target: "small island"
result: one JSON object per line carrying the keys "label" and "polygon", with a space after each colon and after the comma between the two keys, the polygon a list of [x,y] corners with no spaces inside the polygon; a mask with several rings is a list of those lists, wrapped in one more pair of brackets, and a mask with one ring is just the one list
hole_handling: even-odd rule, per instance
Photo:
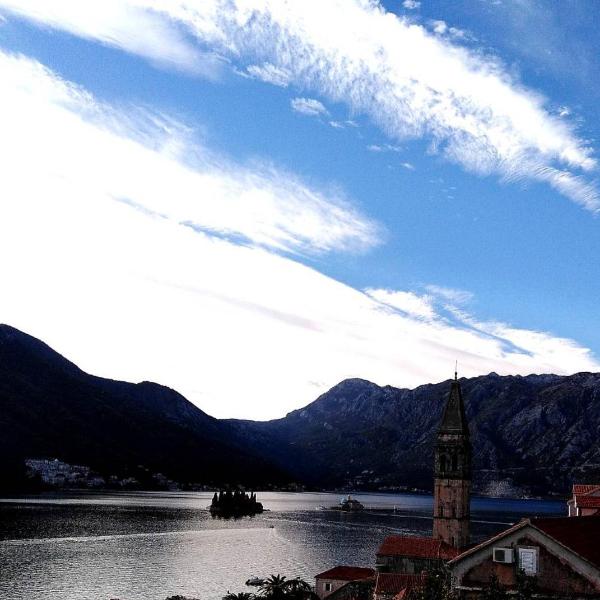
{"label": "small island", "polygon": [[256,500],[256,495],[253,491],[249,494],[238,490],[234,492],[221,490],[217,495],[216,491],[209,509],[213,517],[223,517],[227,518],[232,517],[252,516],[263,512],[263,505]]}

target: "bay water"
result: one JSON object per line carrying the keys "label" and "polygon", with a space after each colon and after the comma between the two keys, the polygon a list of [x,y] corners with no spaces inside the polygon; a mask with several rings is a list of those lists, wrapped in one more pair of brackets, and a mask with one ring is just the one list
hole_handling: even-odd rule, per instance
{"label": "bay water", "polygon": [[[213,495],[208,492],[65,492],[22,497],[0,498],[0,600],[161,600],[177,594],[204,600],[218,600],[228,592],[253,591],[244,584],[249,577],[282,574],[289,577],[300,576],[312,584],[316,574],[337,565],[374,566],[376,549],[388,534],[431,535],[432,496],[405,494],[357,494],[353,495],[371,510],[359,513],[346,513],[327,509],[340,501],[340,494],[264,492],[257,495],[268,511],[260,515],[235,519],[213,519],[207,509]],[[565,503],[559,501],[474,498],[472,502],[472,531],[474,540],[483,539],[528,516],[565,516]]]}

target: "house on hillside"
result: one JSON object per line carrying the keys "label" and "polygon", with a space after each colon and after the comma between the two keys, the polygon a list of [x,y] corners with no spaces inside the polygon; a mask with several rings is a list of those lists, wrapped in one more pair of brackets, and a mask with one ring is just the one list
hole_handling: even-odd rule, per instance
{"label": "house on hillside", "polygon": [[457,556],[461,552],[440,539],[435,539],[431,537],[418,537],[394,535],[386,537],[378,550],[376,556],[377,560],[376,565],[377,571],[381,573],[390,573],[419,574],[425,571],[441,567],[444,563]]}
{"label": "house on hillside", "polygon": [[492,576],[496,576],[500,584],[510,591],[517,588],[517,575],[521,569],[527,576],[536,577],[539,596],[546,598],[600,598],[600,517],[587,517],[578,519],[564,518],[524,519],[514,526],[460,554],[448,563],[452,575],[453,585],[465,598],[478,598],[489,583]]}
{"label": "house on hillside", "polygon": [[574,517],[600,515],[600,485],[586,484],[574,484],[572,498],[567,502],[568,508],[568,517]]}
{"label": "house on hillside", "polygon": [[[321,600],[335,593],[335,598],[339,599],[349,597],[355,598],[360,596],[360,590],[366,586],[348,585],[357,582],[370,581],[374,578],[375,571],[371,568],[348,566],[338,566],[315,576],[315,591]],[[369,592],[366,596],[371,598],[372,584],[368,588]]]}

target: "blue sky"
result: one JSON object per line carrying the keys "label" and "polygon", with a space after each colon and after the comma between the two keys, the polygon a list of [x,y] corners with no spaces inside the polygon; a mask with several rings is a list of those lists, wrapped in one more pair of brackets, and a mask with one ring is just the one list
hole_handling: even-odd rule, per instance
{"label": "blue sky", "polygon": [[0,100],[2,184],[0,239],[3,261],[2,320],[45,340],[91,373],[137,381],[150,378],[175,388],[213,416],[273,418],[309,402],[343,377],[363,377],[380,383],[409,387],[450,377],[457,358],[461,374],[563,372],[599,369],[600,211],[597,152],[600,88],[600,41],[595,30],[600,8],[595,1],[478,0],[465,2],[333,0],[301,3],[263,0],[184,0],[173,2],[0,0]]}

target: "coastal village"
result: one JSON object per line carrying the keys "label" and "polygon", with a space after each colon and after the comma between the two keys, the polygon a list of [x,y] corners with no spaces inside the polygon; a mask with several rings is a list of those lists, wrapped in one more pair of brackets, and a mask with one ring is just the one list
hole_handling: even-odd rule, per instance
{"label": "coastal village", "polygon": [[[600,485],[580,484],[573,485],[573,496],[568,502],[568,516],[560,518],[527,518],[492,537],[478,543],[470,543],[470,507],[472,451],[461,386],[455,373],[437,436],[435,447],[433,529],[431,537],[396,535],[385,537],[377,551],[373,566],[336,566],[315,576],[315,592],[321,600],[406,600],[423,596],[429,578],[441,575],[447,578],[449,591],[464,599],[492,597],[494,590],[524,598],[522,590],[527,588],[529,597],[544,598],[600,598]],[[347,510],[361,508],[348,503]]]}

